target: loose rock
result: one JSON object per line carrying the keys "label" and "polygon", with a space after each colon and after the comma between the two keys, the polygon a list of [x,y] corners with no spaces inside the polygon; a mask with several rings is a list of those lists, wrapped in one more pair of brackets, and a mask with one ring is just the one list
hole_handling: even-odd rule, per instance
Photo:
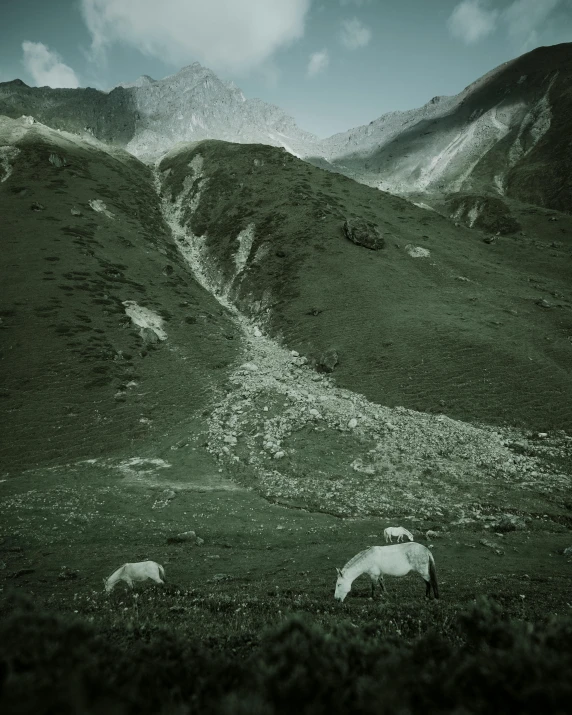
{"label": "loose rock", "polygon": [[379,250],[383,248],[385,244],[385,240],[381,235],[377,227],[374,223],[359,218],[357,219],[347,219],[344,223],[343,229],[346,237],[355,244],[373,250]]}

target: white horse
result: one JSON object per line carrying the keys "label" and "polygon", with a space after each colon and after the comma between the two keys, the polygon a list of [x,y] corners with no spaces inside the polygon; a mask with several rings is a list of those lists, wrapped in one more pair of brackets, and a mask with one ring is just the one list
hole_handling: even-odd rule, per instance
{"label": "white horse", "polygon": [[408,537],[410,541],[413,541],[413,535],[408,530],[403,527],[389,527],[384,530],[384,535],[386,543],[388,542],[392,543],[392,537],[397,537],[397,542],[403,541],[403,537],[406,536]]}
{"label": "white horse", "polygon": [[133,588],[133,582],[141,582],[150,579],[157,583],[164,584],[165,572],[163,566],[153,561],[146,561],[134,563],[126,563],[113,572],[109,578],[103,579],[105,590],[108,594],[119,581],[124,581],[129,587]]}
{"label": "white horse", "polygon": [[377,582],[385,593],[384,575],[400,577],[408,574],[411,570],[415,570],[422,576],[426,583],[426,594],[428,598],[432,587],[435,598],[439,597],[434,558],[430,551],[424,545],[415,542],[411,543],[397,544],[387,546],[373,546],[359,553],[346,563],[342,570],[336,569],[338,575],[334,596],[336,600],[343,602],[351,588],[352,583],[356,578],[365,573],[370,576],[372,583],[372,599],[375,585]]}

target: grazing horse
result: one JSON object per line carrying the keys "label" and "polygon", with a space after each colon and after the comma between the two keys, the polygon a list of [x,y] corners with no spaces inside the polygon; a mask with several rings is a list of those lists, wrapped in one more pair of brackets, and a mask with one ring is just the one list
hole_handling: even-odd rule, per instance
{"label": "grazing horse", "polygon": [[397,537],[397,542],[403,541],[403,537],[406,536],[408,537],[410,541],[413,541],[413,535],[408,530],[403,527],[389,527],[384,530],[384,535],[386,543],[388,542],[392,543],[392,537],[395,536]]}
{"label": "grazing horse", "polygon": [[150,579],[157,583],[164,584],[165,572],[163,566],[153,561],[143,561],[145,562],[127,563],[118,568],[108,579],[103,578],[105,590],[108,594],[119,581],[124,581],[129,587],[133,588],[133,582],[141,582]]}
{"label": "grazing horse", "polygon": [[397,544],[387,546],[373,546],[359,553],[346,563],[342,570],[336,569],[338,575],[334,596],[336,600],[343,602],[351,588],[352,583],[356,578],[365,573],[369,575],[372,582],[371,591],[373,599],[375,586],[377,582],[385,593],[384,575],[400,577],[408,574],[411,570],[415,570],[422,576],[426,583],[426,594],[428,598],[432,587],[435,598],[439,597],[434,558],[430,551],[424,545],[415,542],[411,543]]}

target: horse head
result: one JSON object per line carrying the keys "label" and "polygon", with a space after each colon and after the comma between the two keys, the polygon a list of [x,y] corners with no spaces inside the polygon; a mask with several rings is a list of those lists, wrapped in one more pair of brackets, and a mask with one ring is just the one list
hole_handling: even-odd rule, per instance
{"label": "horse head", "polygon": [[336,568],[338,574],[338,578],[336,582],[334,597],[337,601],[343,602],[348,593],[351,589],[351,584],[344,576],[340,569]]}

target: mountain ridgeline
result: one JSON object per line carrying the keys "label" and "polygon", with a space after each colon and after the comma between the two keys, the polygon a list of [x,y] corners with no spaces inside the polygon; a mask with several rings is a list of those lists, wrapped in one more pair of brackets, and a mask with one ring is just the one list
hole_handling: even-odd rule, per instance
{"label": "mountain ridgeline", "polygon": [[246,99],[240,90],[197,62],[160,81],[144,76],[132,84],[124,84],[106,92],[90,89],[57,89],[29,87],[19,80],[0,84],[0,113],[13,118],[28,114],[54,128],[79,133],[88,132],[100,140],[120,146],[146,162],[154,162],[178,143],[209,139],[278,146],[321,167],[344,174],[370,186],[411,197],[422,193],[431,205],[456,192],[473,195],[473,210],[482,194],[508,197],[564,212],[572,212],[571,152],[568,140],[572,107],[572,44],[568,43],[534,50],[489,72],[454,97],[435,97],[421,108],[387,113],[367,125],[321,140],[296,126],[294,120],[277,107],[257,99]]}

